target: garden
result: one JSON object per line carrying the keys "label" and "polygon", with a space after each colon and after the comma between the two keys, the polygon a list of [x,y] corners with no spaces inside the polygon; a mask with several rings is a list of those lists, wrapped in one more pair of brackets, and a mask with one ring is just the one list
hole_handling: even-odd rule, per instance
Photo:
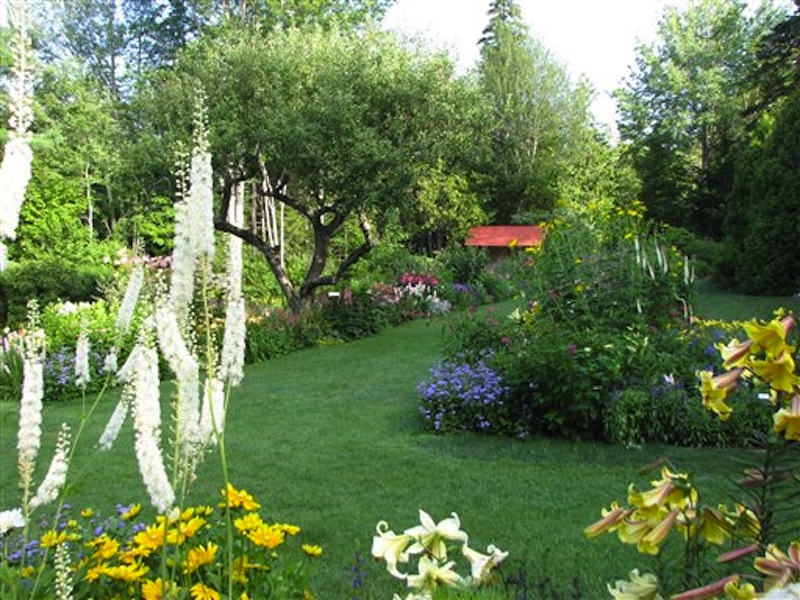
{"label": "garden", "polygon": [[[590,90],[570,78],[529,33],[514,2],[491,2],[476,76],[456,76],[451,59],[372,27],[392,2],[325,2],[300,5],[213,3],[50,3],[34,11],[24,0],[13,0],[2,40],[7,94],[0,111],[8,120],[0,178],[0,593],[2,599],[279,600],[433,600],[454,599],[775,600],[800,597],[800,394],[797,276],[791,241],[799,113],[794,65],[779,45],[798,37],[798,19],[766,7],[750,21],[739,6],[703,1],[685,11],[666,8],[656,44],[639,48],[638,72],[619,93],[622,142],[611,145],[588,116]],[[705,48],[732,72],[679,85],[713,97],[717,112],[664,120],[656,109],[682,110],[672,74],[714,72],[688,34],[705,22],[720,28],[723,45]],[[462,244],[471,225],[487,222],[539,224],[542,243],[523,249],[512,239],[502,254]],[[103,19],[114,24],[124,46],[92,37]],[[95,55],[126,67],[108,74]],[[702,132],[678,132],[678,123],[696,123]]]}

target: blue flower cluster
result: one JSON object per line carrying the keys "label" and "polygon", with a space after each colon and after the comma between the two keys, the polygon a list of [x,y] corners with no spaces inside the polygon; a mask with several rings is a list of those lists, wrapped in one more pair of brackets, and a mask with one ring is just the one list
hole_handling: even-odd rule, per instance
{"label": "blue flower cluster", "polygon": [[505,399],[508,389],[503,383],[501,377],[490,365],[487,358],[482,358],[473,364],[462,360],[444,360],[430,369],[429,377],[419,383],[418,390],[421,396],[421,405],[420,410],[428,427],[434,431],[445,433],[460,430],[487,431],[499,428],[506,412]]}
{"label": "blue flower cluster", "polygon": [[[81,392],[75,383],[75,348],[63,347],[56,351],[47,353],[43,366],[46,396],[46,400],[67,400],[74,397],[79,397]],[[91,350],[89,357],[90,368],[92,379],[89,386],[89,391],[97,390],[106,374],[103,372],[104,356],[95,350]]]}

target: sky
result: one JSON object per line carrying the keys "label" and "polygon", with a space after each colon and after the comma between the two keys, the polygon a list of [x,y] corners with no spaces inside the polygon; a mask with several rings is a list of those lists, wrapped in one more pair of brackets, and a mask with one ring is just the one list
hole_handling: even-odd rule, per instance
{"label": "sky", "polygon": [[[594,115],[613,132],[616,118],[616,105],[610,93],[620,85],[634,63],[637,41],[651,41],[657,29],[658,20],[666,6],[686,7],[691,0],[517,0],[530,31],[568,70],[574,79],[585,75],[595,88],[596,94],[592,107]],[[385,19],[385,27],[404,35],[419,35],[434,47],[447,49],[457,60],[462,71],[468,69],[479,58],[477,42],[488,22],[489,0],[396,0]],[[793,5],[789,0],[775,0],[778,6]],[[751,5],[757,5],[757,0],[750,0]]]}

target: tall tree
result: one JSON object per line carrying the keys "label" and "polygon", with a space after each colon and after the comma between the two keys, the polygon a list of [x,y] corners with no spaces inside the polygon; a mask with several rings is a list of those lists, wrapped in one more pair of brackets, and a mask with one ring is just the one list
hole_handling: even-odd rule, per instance
{"label": "tall tree", "polygon": [[556,200],[561,162],[575,135],[588,125],[589,90],[583,84],[573,85],[567,72],[538,41],[531,37],[515,0],[495,0],[489,11],[490,20],[481,40],[480,80],[493,106],[493,118],[490,125],[493,150],[492,162],[486,166],[490,181],[491,208],[496,222],[509,222],[519,215],[533,211],[546,212],[552,208]]}
{"label": "tall tree", "polygon": [[652,217],[674,225],[687,227],[705,235],[720,236],[724,200],[731,183],[731,151],[745,130],[744,112],[753,97],[753,87],[746,79],[754,64],[756,44],[777,21],[776,10],[762,10],[752,17],[747,15],[747,3],[741,0],[697,0],[684,11],[668,6],[661,18],[655,43],[638,46],[635,67],[617,95],[620,113],[619,128],[622,140],[629,150],[642,181],[642,197]]}
{"label": "tall tree", "polygon": [[[168,78],[158,90],[159,108],[174,105],[167,124],[174,128],[186,114],[185,106],[198,86],[207,91],[212,150],[223,186],[216,227],[238,236],[261,252],[279,283],[290,307],[296,311],[312,300],[318,287],[334,284],[375,245],[382,228],[408,200],[422,165],[435,165],[440,158],[448,165],[453,156],[472,146],[479,117],[466,123],[464,115],[473,114],[469,107],[481,104],[478,88],[454,77],[452,60],[442,55],[430,56],[409,51],[385,34],[374,32],[363,34],[308,28],[275,32],[266,38],[253,31],[199,43],[180,59],[178,78]],[[300,265],[281,263],[281,248],[263,234],[260,225],[268,201],[277,200],[306,223],[309,250]],[[346,255],[339,261],[331,259],[331,245],[349,222],[356,225],[361,240],[347,248]],[[247,227],[237,227],[227,220],[227,209],[233,195],[249,192]]]}

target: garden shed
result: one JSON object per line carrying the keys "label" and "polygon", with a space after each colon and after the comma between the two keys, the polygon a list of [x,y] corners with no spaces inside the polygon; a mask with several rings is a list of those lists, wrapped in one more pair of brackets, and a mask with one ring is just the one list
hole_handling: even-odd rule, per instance
{"label": "garden shed", "polygon": [[465,243],[467,246],[486,247],[489,253],[490,260],[494,262],[508,256],[513,248],[519,248],[538,247],[542,242],[547,231],[544,227],[533,225],[488,225],[486,226],[477,226],[470,229]]}

